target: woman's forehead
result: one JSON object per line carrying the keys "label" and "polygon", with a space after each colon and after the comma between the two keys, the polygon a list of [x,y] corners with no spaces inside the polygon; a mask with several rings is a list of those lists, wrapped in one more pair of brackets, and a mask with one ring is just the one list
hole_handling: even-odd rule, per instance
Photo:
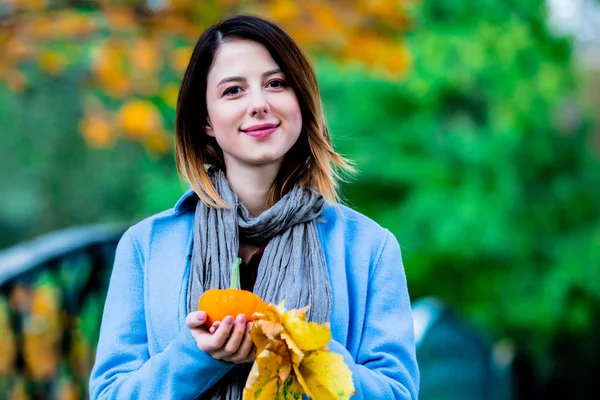
{"label": "woman's forehead", "polygon": [[247,40],[233,40],[228,41],[221,45],[215,56],[209,75],[214,75],[214,78],[219,80],[228,76],[243,76],[255,74],[261,74],[279,67],[265,47],[259,43]]}

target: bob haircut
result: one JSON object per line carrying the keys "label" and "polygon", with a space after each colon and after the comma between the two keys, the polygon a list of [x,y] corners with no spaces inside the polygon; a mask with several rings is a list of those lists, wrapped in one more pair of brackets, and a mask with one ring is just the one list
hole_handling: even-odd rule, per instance
{"label": "bob haircut", "polygon": [[321,193],[327,202],[335,204],[339,201],[338,186],[342,171],[350,173],[355,172],[350,162],[333,150],[328,130],[324,118],[319,90],[314,70],[301,50],[291,37],[273,22],[254,16],[234,16],[208,28],[201,36],[196,44],[183,78],[178,97],[176,119],[176,161],[179,174],[191,185],[202,201],[211,207],[224,208],[230,207],[219,195],[211,181],[206,167],[211,167],[225,171],[224,157],[221,149],[214,138],[206,134],[205,130],[208,120],[206,99],[207,77],[216,53],[223,44],[233,40],[251,40],[264,46],[281,69],[289,85],[295,92],[302,113],[302,130],[297,141],[284,157],[283,163],[269,192],[267,201],[269,208],[283,197],[294,185],[298,184]]}

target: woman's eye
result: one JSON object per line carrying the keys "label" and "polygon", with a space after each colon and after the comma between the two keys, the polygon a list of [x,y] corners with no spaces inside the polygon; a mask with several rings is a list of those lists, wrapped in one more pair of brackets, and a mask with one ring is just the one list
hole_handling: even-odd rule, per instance
{"label": "woman's eye", "polygon": [[231,96],[240,93],[241,89],[240,87],[236,86],[232,87],[230,87],[225,90],[223,94],[225,96]]}
{"label": "woman's eye", "polygon": [[281,80],[273,80],[268,83],[269,88],[270,87],[275,88],[282,88],[287,87],[287,83],[285,81]]}

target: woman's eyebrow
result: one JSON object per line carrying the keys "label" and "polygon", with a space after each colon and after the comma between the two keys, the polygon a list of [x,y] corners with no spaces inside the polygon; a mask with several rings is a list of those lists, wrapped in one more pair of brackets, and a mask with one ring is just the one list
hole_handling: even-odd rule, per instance
{"label": "woman's eyebrow", "polygon": [[[246,78],[239,76],[233,76],[229,77],[226,77],[219,81],[217,85],[217,87],[225,83],[232,82],[245,82]],[[264,78],[281,72],[281,68],[277,68],[263,73],[262,76]]]}
{"label": "woman's eyebrow", "polygon": [[262,74],[262,77],[265,78],[267,77],[281,72],[281,69],[279,68],[277,68],[266,72]]}
{"label": "woman's eyebrow", "polygon": [[231,77],[227,77],[222,79],[217,85],[217,87],[225,83],[230,82],[244,82],[247,80],[243,77],[237,76],[233,76]]}

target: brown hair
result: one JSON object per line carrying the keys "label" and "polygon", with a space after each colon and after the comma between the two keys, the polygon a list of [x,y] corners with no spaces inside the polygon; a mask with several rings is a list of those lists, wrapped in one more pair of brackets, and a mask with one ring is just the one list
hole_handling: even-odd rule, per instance
{"label": "brown hair", "polygon": [[282,166],[270,190],[267,206],[274,205],[293,185],[299,184],[321,193],[326,201],[335,204],[338,200],[338,183],[341,179],[340,172],[355,172],[350,162],[333,150],[327,126],[324,119],[320,95],[315,73],[306,57],[290,36],[274,23],[256,16],[236,16],[227,19],[207,29],[198,40],[183,78],[177,102],[176,129],[176,156],[177,168],[181,176],[189,182],[194,190],[207,205],[220,208],[228,206],[216,191],[205,168],[206,165],[225,170],[225,166],[222,152],[215,139],[205,133],[205,128],[208,118],[206,99],[207,77],[216,52],[223,43],[232,39],[242,39],[254,41],[264,46],[282,70],[289,84],[294,90],[300,106],[303,122],[300,137],[284,158]]}

